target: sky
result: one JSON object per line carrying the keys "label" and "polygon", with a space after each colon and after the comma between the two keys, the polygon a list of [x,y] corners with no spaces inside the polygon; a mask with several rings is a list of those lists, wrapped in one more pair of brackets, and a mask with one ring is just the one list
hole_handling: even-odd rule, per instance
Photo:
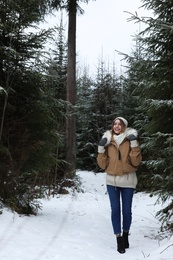
{"label": "sky", "polygon": [[77,48],[78,58],[81,64],[89,65],[91,71],[97,71],[98,63],[103,60],[109,65],[115,64],[117,71],[121,71],[121,65],[124,65],[123,56],[118,54],[115,50],[126,54],[130,54],[135,44],[134,36],[143,28],[141,24],[137,24],[133,21],[130,22],[126,20],[131,17],[129,13],[133,13],[137,12],[139,16],[143,16],[148,15],[148,11],[143,8],[139,8],[143,3],[139,0],[132,0],[134,1],[124,0],[119,1],[113,0],[98,0],[94,1],[90,0],[88,4],[81,5],[86,13],[77,17]]}
{"label": "sky", "polygon": [[168,232],[160,232],[160,224],[158,220],[155,216],[156,212],[162,208],[162,204],[156,204],[157,197],[142,192],[134,193],[132,223],[129,239],[130,247],[124,254],[117,253],[117,246],[111,223],[110,206],[105,184],[105,173],[95,173],[87,171],[77,171],[77,175],[81,182],[81,192],[77,193],[70,189],[68,195],[58,195],[40,200],[42,204],[42,210],[39,210],[37,216],[21,216],[5,208],[0,216],[0,259],[5,260],[102,260],[161,260],[172,260],[173,252],[173,236]]}
{"label": "sky", "polygon": [[[84,67],[89,67],[89,74],[93,75],[97,72],[98,64],[103,60],[107,65],[111,67],[114,65],[118,73],[122,71],[126,61],[122,61],[123,56],[118,54],[116,51],[121,52],[126,54],[130,54],[134,48],[135,43],[134,36],[145,27],[143,24],[138,24],[133,21],[129,22],[128,20],[131,16],[129,13],[135,14],[136,11],[139,16],[150,16],[150,11],[140,8],[142,4],[141,0],[123,0],[119,1],[113,0],[90,0],[87,5],[81,1],[80,6],[85,11],[83,15],[78,14],[77,19],[76,50],[77,48],[77,62],[78,66],[82,71]],[[51,16],[48,17],[46,26],[57,24],[57,14],[55,17]],[[63,14],[63,24],[66,29],[68,24],[67,19],[67,14]]]}

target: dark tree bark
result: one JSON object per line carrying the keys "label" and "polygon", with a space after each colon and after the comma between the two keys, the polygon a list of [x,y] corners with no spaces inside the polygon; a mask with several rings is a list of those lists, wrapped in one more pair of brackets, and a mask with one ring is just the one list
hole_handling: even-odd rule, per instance
{"label": "dark tree bark", "polygon": [[67,141],[66,150],[66,161],[67,163],[65,172],[65,176],[69,178],[70,178],[74,177],[76,169],[76,116],[75,112],[76,94],[76,0],[69,0],[69,11],[68,32],[68,57],[67,78],[67,111],[66,132],[66,143]]}

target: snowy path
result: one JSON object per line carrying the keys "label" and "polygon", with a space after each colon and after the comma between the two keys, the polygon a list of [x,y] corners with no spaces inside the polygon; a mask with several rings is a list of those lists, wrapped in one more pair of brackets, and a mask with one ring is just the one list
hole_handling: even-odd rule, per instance
{"label": "snowy path", "polygon": [[120,255],[116,250],[116,245],[110,220],[110,207],[105,185],[105,175],[101,173],[95,175],[93,172],[81,171],[77,173],[82,179],[83,193],[64,195],[42,201],[43,205],[43,210],[36,216],[27,217],[12,213],[4,209],[3,213],[0,217],[1,242],[0,247],[0,259],[5,260],[44,260],[48,259],[55,260],[110,260],[118,259],[139,260],[145,259],[154,260],[168,260],[173,259],[173,243],[167,239],[160,241],[159,222],[154,216],[156,212],[162,206],[158,205],[154,205],[156,198],[152,197],[143,193],[139,193],[135,194],[133,204],[133,220],[130,239],[130,248],[126,250],[126,254]]}

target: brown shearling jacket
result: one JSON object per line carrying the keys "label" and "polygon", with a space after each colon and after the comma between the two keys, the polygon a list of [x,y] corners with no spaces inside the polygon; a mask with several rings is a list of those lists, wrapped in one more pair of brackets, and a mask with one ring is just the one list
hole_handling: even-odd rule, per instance
{"label": "brown shearling jacket", "polygon": [[139,146],[131,148],[129,139],[126,139],[120,144],[119,149],[113,138],[106,148],[104,153],[98,153],[97,158],[97,162],[99,166],[101,169],[105,170],[105,172],[111,175],[115,175],[116,176],[135,172],[141,161],[142,160],[141,151]]}

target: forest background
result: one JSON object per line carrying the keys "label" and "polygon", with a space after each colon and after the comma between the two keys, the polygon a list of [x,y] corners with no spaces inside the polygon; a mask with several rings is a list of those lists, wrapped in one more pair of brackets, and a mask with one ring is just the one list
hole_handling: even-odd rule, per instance
{"label": "forest background", "polygon": [[[172,32],[173,20],[173,0],[165,1],[143,0],[143,8],[153,11],[153,17],[142,18],[132,13],[128,21],[143,22],[146,28],[135,36],[136,46],[130,55],[124,54],[124,58],[126,62],[126,73],[117,76],[114,65],[108,66],[104,60],[100,60],[96,72],[96,77],[92,78],[88,72],[88,67],[84,67],[83,72],[76,76],[76,101],[74,105],[67,100],[68,54],[69,43],[64,30],[62,21],[55,28],[38,30],[40,22],[44,22],[45,16],[53,11],[65,9],[70,15],[70,4],[74,3],[78,11],[83,12],[80,8],[80,2],[85,2],[89,4],[89,1],[58,1],[38,0],[36,4],[34,0],[1,0],[0,5],[0,119],[1,124],[0,133],[0,189],[1,207],[7,206],[19,213],[28,214],[35,214],[40,205],[37,199],[46,195],[66,192],[65,186],[79,185],[75,175],[68,174],[69,165],[66,159],[67,146],[73,152],[75,169],[99,171],[96,161],[98,143],[104,131],[111,127],[111,123],[116,115],[124,116],[134,128],[138,129],[140,142],[143,156],[143,160],[138,172],[139,183],[137,191],[143,191],[158,194],[163,201],[170,200],[169,205],[157,213],[162,221],[162,228],[173,229],[172,219],[173,215],[173,161],[173,115],[173,36]],[[67,135],[67,118],[76,115],[75,138],[76,144],[75,149],[69,146]],[[51,42],[52,47],[46,52],[45,45]]]}

